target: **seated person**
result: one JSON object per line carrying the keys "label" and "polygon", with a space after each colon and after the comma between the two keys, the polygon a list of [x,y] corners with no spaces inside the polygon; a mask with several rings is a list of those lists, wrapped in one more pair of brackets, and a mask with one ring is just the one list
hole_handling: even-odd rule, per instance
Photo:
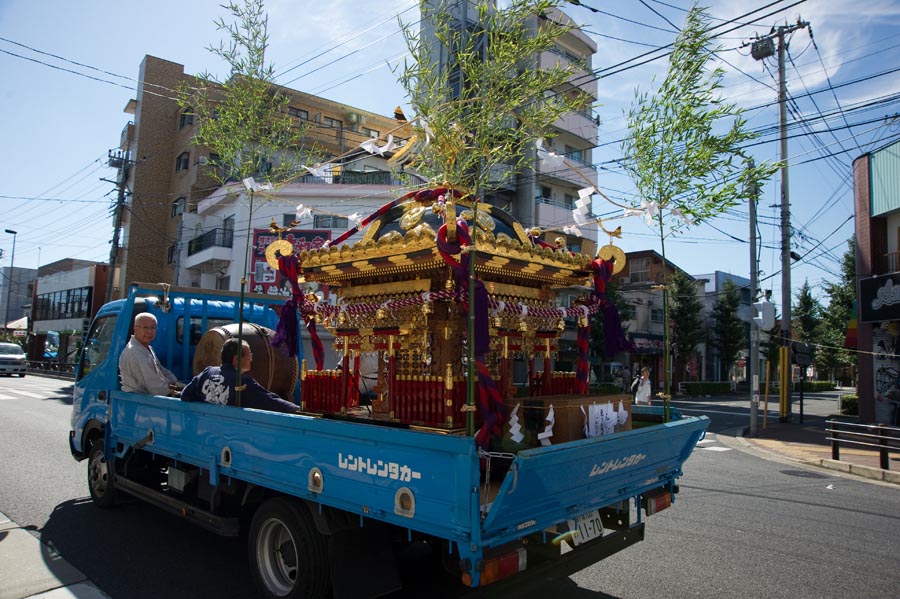
{"label": "seated person", "polygon": [[157,395],[174,395],[182,386],[175,375],[160,363],[150,345],[156,336],[157,326],[157,319],[153,314],[144,312],[134,317],[134,333],[119,358],[119,367],[122,389],[127,392],[146,393]]}
{"label": "seated person", "polygon": [[[221,354],[221,366],[210,366],[194,377],[184,388],[180,396],[183,401],[201,401],[221,405],[237,405],[236,387],[238,376],[238,355],[240,346],[237,339],[232,338],[225,341]],[[240,406],[250,408],[289,413],[299,413],[300,407],[265,389],[247,373],[251,368],[252,354],[248,343],[244,340],[240,353],[240,382],[243,387],[241,391]]]}

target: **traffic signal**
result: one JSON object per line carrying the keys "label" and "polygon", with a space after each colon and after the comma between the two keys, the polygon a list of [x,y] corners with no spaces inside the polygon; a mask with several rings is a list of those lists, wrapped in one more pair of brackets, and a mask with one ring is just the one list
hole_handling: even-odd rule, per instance
{"label": "traffic signal", "polygon": [[770,302],[764,301],[752,304],[758,314],[752,319],[759,329],[766,331],[771,330],[775,325],[775,306]]}

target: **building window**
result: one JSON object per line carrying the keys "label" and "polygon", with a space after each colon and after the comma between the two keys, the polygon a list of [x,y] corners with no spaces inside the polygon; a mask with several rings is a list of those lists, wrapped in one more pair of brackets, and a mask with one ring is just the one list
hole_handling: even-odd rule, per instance
{"label": "building window", "polygon": [[308,111],[298,108],[288,106],[288,115],[305,121],[309,119]]}
{"label": "building window", "polygon": [[186,198],[184,197],[179,197],[172,203],[171,208],[171,217],[173,218],[179,215],[184,213],[185,208]]}
{"label": "building window", "polygon": [[326,126],[339,129],[342,128],[342,121],[340,120],[329,117],[325,116],[327,117],[323,117],[323,124]]}
{"label": "building window", "polygon": [[232,247],[235,225],[235,219],[234,214],[223,219],[222,227],[223,229],[223,243],[224,247]]}
{"label": "building window", "polygon": [[570,194],[564,194],[564,207],[569,208],[574,208],[575,202],[575,196],[574,196]]}
{"label": "building window", "polygon": [[34,320],[49,320],[87,318],[90,314],[90,310],[92,291],[90,287],[79,288],[45,293],[37,296],[35,305],[33,309],[34,315]]}
{"label": "building window", "polygon": [[172,264],[175,262],[176,250],[176,246],[177,245],[173,244],[169,246],[167,253],[167,264]]}
{"label": "building window", "polygon": [[182,129],[186,126],[192,126],[194,116],[192,108],[188,107],[180,114],[179,123],[179,129]]}
{"label": "building window", "polygon": [[584,154],[584,150],[579,149],[571,146],[565,145],[565,155],[569,158],[576,161],[581,163],[585,163]]}
{"label": "building window", "polygon": [[212,167],[216,168],[220,166],[220,156],[216,153],[210,153],[208,157],[208,165]]}
{"label": "building window", "polygon": [[176,159],[176,172],[180,172],[189,168],[189,152],[182,152]]}
{"label": "building window", "polygon": [[652,323],[664,323],[664,310],[660,308],[650,308],[650,319]]}
{"label": "building window", "polygon": [[628,263],[630,267],[630,279],[632,283],[644,282],[648,282],[651,280],[650,271],[650,257],[640,257],[631,259]]}
{"label": "building window", "polygon": [[348,229],[348,219],[345,217],[340,217],[329,215],[314,215],[314,227],[318,229]]}
{"label": "building window", "polygon": [[224,276],[216,279],[216,289],[226,291],[230,290],[230,276]]}
{"label": "building window", "polygon": [[380,136],[380,132],[366,127],[361,127],[361,133],[366,136],[377,140]]}
{"label": "building window", "polygon": [[548,186],[541,186],[541,198],[548,201],[552,199],[552,191],[550,187]]}

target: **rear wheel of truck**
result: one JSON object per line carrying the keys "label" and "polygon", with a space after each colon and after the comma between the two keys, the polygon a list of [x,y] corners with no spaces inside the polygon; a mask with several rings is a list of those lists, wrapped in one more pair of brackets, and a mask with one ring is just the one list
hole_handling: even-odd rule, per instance
{"label": "rear wheel of truck", "polygon": [[251,566],[251,573],[258,588],[265,597],[280,598],[324,598],[329,590],[330,579],[325,539],[318,531],[306,506],[298,502],[283,498],[267,500],[255,513],[251,523],[248,540],[248,549]]}
{"label": "rear wheel of truck", "polygon": [[94,504],[101,508],[108,508],[113,506],[115,502],[114,476],[104,455],[104,442],[98,438],[91,446],[89,454],[87,469],[89,492]]}

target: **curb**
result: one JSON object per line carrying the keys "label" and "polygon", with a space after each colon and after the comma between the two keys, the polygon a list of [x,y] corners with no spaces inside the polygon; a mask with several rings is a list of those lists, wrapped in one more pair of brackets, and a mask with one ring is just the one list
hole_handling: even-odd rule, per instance
{"label": "curb", "polygon": [[893,471],[836,460],[823,458],[811,460],[796,458],[757,446],[745,437],[750,426],[728,429],[715,434],[720,441],[724,437],[733,440],[734,444],[722,441],[727,445],[739,450],[773,461],[785,463],[797,463],[812,467],[820,468],[851,475],[874,481],[896,485],[900,485],[900,472]]}
{"label": "curb", "polygon": [[900,485],[900,472],[892,471],[830,459],[824,458],[810,463],[818,465],[823,468],[852,474],[866,478],[879,481]]}

